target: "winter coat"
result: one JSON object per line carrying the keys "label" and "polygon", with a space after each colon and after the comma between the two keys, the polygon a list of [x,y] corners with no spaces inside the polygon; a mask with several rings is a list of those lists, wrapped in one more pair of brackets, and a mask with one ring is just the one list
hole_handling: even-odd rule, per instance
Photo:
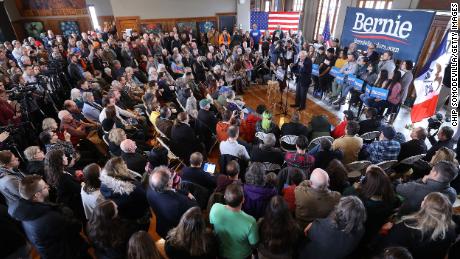
{"label": "winter coat", "polygon": [[75,218],[69,208],[60,206],[52,203],[40,203],[21,199],[9,207],[9,212],[12,217],[22,222],[25,233],[32,244],[38,251],[42,259],[53,258],[88,258],[87,250],[88,246],[81,236],[80,233],[82,226],[80,222]]}
{"label": "winter coat", "polygon": [[119,216],[124,219],[133,220],[140,219],[149,214],[149,207],[147,201],[145,192],[142,187],[140,182],[133,179],[128,181],[128,179],[124,180],[118,179],[107,175],[103,169],[100,176],[101,184],[100,191],[105,199],[109,199],[113,201],[117,204],[118,208]]}

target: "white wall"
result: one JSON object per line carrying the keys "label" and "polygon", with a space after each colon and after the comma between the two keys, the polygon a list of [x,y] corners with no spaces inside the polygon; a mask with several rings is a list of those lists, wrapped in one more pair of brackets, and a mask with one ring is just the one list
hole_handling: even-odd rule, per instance
{"label": "white wall", "polygon": [[241,5],[238,0],[235,0],[238,2],[237,5],[237,23],[239,27],[241,24],[241,28],[244,30],[242,31],[249,31],[251,26],[250,23],[250,0],[245,0],[243,4],[242,3]]}
{"label": "white wall", "polygon": [[111,2],[110,0],[86,0],[87,5],[94,5],[96,12],[97,15],[100,16],[113,16],[113,11],[112,7]]}
{"label": "white wall", "polygon": [[236,12],[237,0],[111,0],[114,17],[125,16],[140,16],[141,19],[175,18],[197,17],[210,16],[215,16],[216,13],[229,12]]}

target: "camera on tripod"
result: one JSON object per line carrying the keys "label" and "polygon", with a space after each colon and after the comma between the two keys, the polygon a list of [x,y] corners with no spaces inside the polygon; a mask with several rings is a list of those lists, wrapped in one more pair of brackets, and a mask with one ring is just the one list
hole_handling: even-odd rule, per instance
{"label": "camera on tripod", "polygon": [[34,85],[38,83],[30,83],[23,87],[15,87],[12,89],[7,91],[7,92],[9,95],[9,99],[19,101],[31,96],[36,91],[36,87]]}

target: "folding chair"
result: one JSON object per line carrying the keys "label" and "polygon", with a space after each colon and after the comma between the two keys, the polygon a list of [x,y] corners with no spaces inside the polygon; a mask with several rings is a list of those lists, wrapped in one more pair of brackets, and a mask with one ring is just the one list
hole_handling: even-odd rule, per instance
{"label": "folding chair", "polygon": [[322,136],[318,137],[312,140],[309,145],[307,149],[307,150],[311,150],[315,147],[320,144],[323,139],[326,139],[332,142],[335,141],[333,140],[335,139],[330,136]]}
{"label": "folding chair", "polygon": [[[288,152],[297,150],[295,148],[295,144],[298,137],[299,136],[291,135],[285,135],[280,138],[280,146],[283,151]],[[288,145],[290,147],[294,147],[293,149],[287,148],[285,145]],[[284,145],[282,144],[286,144]]]}

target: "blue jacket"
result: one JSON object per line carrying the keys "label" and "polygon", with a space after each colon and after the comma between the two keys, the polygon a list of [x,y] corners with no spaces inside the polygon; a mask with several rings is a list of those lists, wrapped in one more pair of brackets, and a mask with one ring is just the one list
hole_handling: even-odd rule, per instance
{"label": "blue jacket", "polygon": [[161,192],[159,192],[149,187],[147,191],[147,199],[156,217],[156,231],[162,238],[166,238],[168,231],[177,226],[182,216],[188,209],[198,205],[195,201],[191,200],[183,194],[172,190],[168,190]]}
{"label": "blue jacket", "polygon": [[62,207],[56,204],[48,203],[39,203],[21,199],[9,207],[9,212],[11,216],[17,220],[21,221],[25,232],[29,240],[38,251],[42,259],[53,258],[88,258],[87,250],[88,246],[81,236],[80,231],[82,227],[81,223],[74,218],[70,209],[66,207]]}

